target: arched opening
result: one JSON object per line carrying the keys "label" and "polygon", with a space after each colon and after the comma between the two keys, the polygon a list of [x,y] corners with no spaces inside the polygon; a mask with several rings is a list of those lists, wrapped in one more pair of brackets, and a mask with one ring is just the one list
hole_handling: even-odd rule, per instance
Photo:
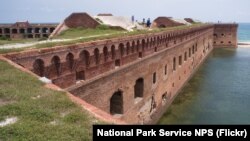
{"label": "arched opening", "polygon": [[176,69],[176,58],[174,56],[173,61],[173,71],[177,70]]}
{"label": "arched opening", "polygon": [[126,47],[126,54],[129,55],[130,53],[130,44],[131,43],[127,42]]}
{"label": "arched opening", "polygon": [[164,75],[167,75],[168,71],[167,65],[165,65],[164,70]]}
{"label": "arched opening", "polygon": [[221,41],[221,44],[224,44],[224,41]]}
{"label": "arched opening", "polygon": [[90,63],[89,59],[90,61],[89,57],[90,59],[90,55],[88,51],[85,50],[81,52],[79,58],[80,58],[80,62],[82,62],[83,66],[88,67],[89,67]]}
{"label": "arched opening", "polygon": [[136,83],[134,87],[134,98],[143,97],[144,89],[144,79],[142,78],[140,78],[136,80]]}
{"label": "arched opening", "polygon": [[189,57],[191,57],[191,48],[189,48]]}
{"label": "arched opening", "polygon": [[85,76],[85,71],[83,70],[81,71],[76,71],[76,78],[77,82],[79,80],[85,80],[86,79]]}
{"label": "arched opening", "polygon": [[24,34],[25,33],[25,29],[22,28],[18,31],[22,34]]}
{"label": "arched opening", "polygon": [[157,45],[156,44],[156,37],[154,37],[153,40],[153,46]]}
{"label": "arched opening", "polygon": [[94,51],[95,61],[95,62],[97,66],[100,62],[100,58],[99,49],[97,47]]}
{"label": "arched opening", "polygon": [[153,75],[153,84],[157,83],[156,82],[156,72],[154,72]]}
{"label": "arched opening", "polygon": [[119,45],[119,49],[121,57],[125,56],[124,55],[124,44],[120,43]]}
{"label": "arched opening", "polygon": [[192,54],[194,54],[195,50],[194,44],[192,47]]}
{"label": "arched opening", "polygon": [[120,59],[116,59],[115,62],[115,67],[120,67],[121,66],[121,62]]}
{"label": "arched opening", "polygon": [[42,28],[42,33],[48,33],[49,29],[48,31],[48,28]]}
{"label": "arched opening", "polygon": [[136,51],[139,52],[140,50],[140,42],[141,41],[137,40]]}
{"label": "arched opening", "polygon": [[232,44],[232,42],[230,41],[227,43]]}
{"label": "arched opening", "polygon": [[115,47],[113,44],[111,47],[112,60],[114,60],[116,56],[116,52]]}
{"label": "arched opening", "polygon": [[40,28],[35,28],[35,33],[40,33]]}
{"label": "arched opening", "polygon": [[151,48],[153,45],[153,38],[151,38],[149,47]]}
{"label": "arched opening", "polygon": [[10,29],[9,28],[5,28],[4,31],[5,34],[9,34],[10,33]]}
{"label": "arched opening", "polygon": [[142,43],[142,52],[144,52],[145,48],[145,40],[143,38]]}
{"label": "arched opening", "polygon": [[108,48],[106,46],[103,48],[104,62],[107,62],[108,58]]}
{"label": "arched opening", "polygon": [[150,40],[151,39],[147,39],[146,45],[145,46],[147,50],[149,48]]}
{"label": "arched opening", "polygon": [[45,75],[44,72],[45,70],[44,65],[44,61],[40,59],[39,59],[35,60],[35,61],[33,65],[33,72],[38,75],[42,77]]}
{"label": "arched opening", "polygon": [[40,34],[35,34],[35,38],[40,38],[41,37]]}
{"label": "arched opening", "polygon": [[110,101],[110,114],[114,115],[117,114],[123,114],[123,95],[121,91],[120,90],[116,92],[115,92],[111,98]]}
{"label": "arched opening", "polygon": [[27,38],[28,37],[29,38],[33,38],[33,35],[32,34],[28,34]]}
{"label": "arched opening", "polygon": [[44,38],[48,38],[48,34],[44,34],[42,35]]}
{"label": "arched opening", "polygon": [[160,37],[158,35],[157,40],[157,45],[160,45]]}
{"label": "arched opening", "polygon": [[0,29],[0,34],[4,33],[3,32],[1,28]]}
{"label": "arched opening", "polygon": [[66,57],[66,61],[67,67],[68,67],[70,71],[72,71],[74,66],[74,55],[72,53],[68,53]]}
{"label": "arched opening", "polygon": [[187,52],[185,52],[184,55],[184,61],[187,61]]}
{"label": "arched opening", "polygon": [[12,34],[17,34],[17,29],[12,29]]}
{"label": "arched opening", "polygon": [[132,43],[131,52],[134,53],[135,51],[135,42],[133,41]]}
{"label": "arched opening", "polygon": [[52,33],[55,29],[56,28],[50,28],[50,33]]}
{"label": "arched opening", "polygon": [[182,55],[180,55],[179,58],[179,66],[183,65],[182,64]]}
{"label": "arched opening", "polygon": [[60,74],[60,69],[61,65],[60,62],[60,58],[58,56],[54,56],[51,60],[52,72],[54,72],[58,77]]}
{"label": "arched opening", "polygon": [[32,28],[28,28],[27,31],[27,33],[30,33],[28,34],[33,33],[33,29]]}

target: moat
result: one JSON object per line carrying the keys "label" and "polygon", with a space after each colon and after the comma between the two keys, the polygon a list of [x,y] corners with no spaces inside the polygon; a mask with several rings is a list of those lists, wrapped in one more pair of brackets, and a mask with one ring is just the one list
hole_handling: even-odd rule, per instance
{"label": "moat", "polygon": [[227,48],[223,49],[214,49],[208,58],[178,96],[168,110],[164,115],[159,122],[159,124],[250,124],[250,114],[249,110],[250,104],[249,102],[250,98],[250,89],[249,85],[250,75],[250,48],[242,48],[232,49]]}

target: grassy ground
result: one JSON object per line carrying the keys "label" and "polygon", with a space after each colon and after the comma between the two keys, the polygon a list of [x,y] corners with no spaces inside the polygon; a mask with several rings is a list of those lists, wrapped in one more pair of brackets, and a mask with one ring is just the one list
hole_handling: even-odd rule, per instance
{"label": "grassy ground", "polygon": [[35,78],[14,68],[6,62],[0,61],[0,75],[1,73],[0,82],[0,122],[9,117],[17,117],[18,121],[15,123],[4,127],[0,127],[0,140],[13,141],[18,141],[22,140],[29,141],[45,141],[49,140],[53,141],[74,140],[74,141],[81,140],[91,140],[92,124],[99,122],[93,118],[88,116],[80,107],[69,100],[65,93],[55,91],[45,88],[41,82]]}
{"label": "grassy ground", "polygon": [[126,31],[124,30],[118,30],[106,28],[89,29],[79,28],[72,28],[74,29],[69,29],[61,33],[59,36],[55,37],[55,39],[70,39],[79,37],[83,37],[97,35],[111,34],[115,34],[120,33]]}
{"label": "grassy ground", "polygon": [[[80,36],[81,37],[85,35],[88,36],[98,35],[102,35],[104,36],[92,37],[84,38],[71,41],[59,42],[48,43],[40,44],[31,47],[27,47],[30,48],[45,48],[64,45],[69,45],[83,42],[96,40],[109,39],[117,37],[129,36],[142,34],[151,33],[155,33],[165,31],[178,30],[195,27],[200,26],[205,24],[193,24],[195,25],[188,26],[184,25],[184,26],[173,27],[157,29],[149,30],[141,30],[130,32],[125,32],[120,30],[104,29],[103,28],[99,29],[83,29],[79,28],[75,29],[71,29],[62,33],[62,34],[57,37],[58,38],[59,38],[79,37]],[[12,52],[17,51],[21,51],[27,49],[28,48],[23,48],[21,49],[0,49],[0,54]],[[111,34],[109,35],[103,35],[105,34]]]}
{"label": "grassy ground", "polygon": [[0,40],[0,45],[10,44],[21,43],[34,42],[38,41],[38,39],[19,39],[15,40]]}

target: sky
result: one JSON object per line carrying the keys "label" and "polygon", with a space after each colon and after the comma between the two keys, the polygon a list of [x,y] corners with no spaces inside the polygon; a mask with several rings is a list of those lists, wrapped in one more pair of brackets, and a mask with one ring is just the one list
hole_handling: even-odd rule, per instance
{"label": "sky", "polygon": [[219,22],[217,21],[226,22],[250,22],[250,0],[2,0],[1,4],[0,13],[0,23],[13,23],[17,21],[27,21],[34,23],[48,23],[55,22],[57,23],[62,21],[73,12],[86,12],[92,15],[96,15],[99,13],[112,13],[113,15],[130,17],[134,15],[136,20],[140,21],[144,18],[151,18],[152,20],[159,16],[173,17],[178,19],[182,19],[186,17],[190,17],[204,22]]}

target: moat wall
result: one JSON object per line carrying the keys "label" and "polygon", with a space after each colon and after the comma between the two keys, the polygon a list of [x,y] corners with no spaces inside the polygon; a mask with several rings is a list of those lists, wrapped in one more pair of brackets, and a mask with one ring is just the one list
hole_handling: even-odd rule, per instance
{"label": "moat wall", "polygon": [[[115,118],[124,120],[125,122],[134,124],[137,123],[143,124],[152,123],[158,120],[165,110],[170,104],[187,81],[212,50],[215,38],[214,33],[215,25],[205,25],[196,27],[179,30],[125,37],[107,40],[97,41],[63,47],[58,47],[50,49],[45,49],[5,55],[15,62],[39,75],[52,79],[53,83],[60,86],[94,106],[110,114]],[[218,32],[226,32],[227,25],[224,30]],[[233,35],[232,39],[236,40]]]}

